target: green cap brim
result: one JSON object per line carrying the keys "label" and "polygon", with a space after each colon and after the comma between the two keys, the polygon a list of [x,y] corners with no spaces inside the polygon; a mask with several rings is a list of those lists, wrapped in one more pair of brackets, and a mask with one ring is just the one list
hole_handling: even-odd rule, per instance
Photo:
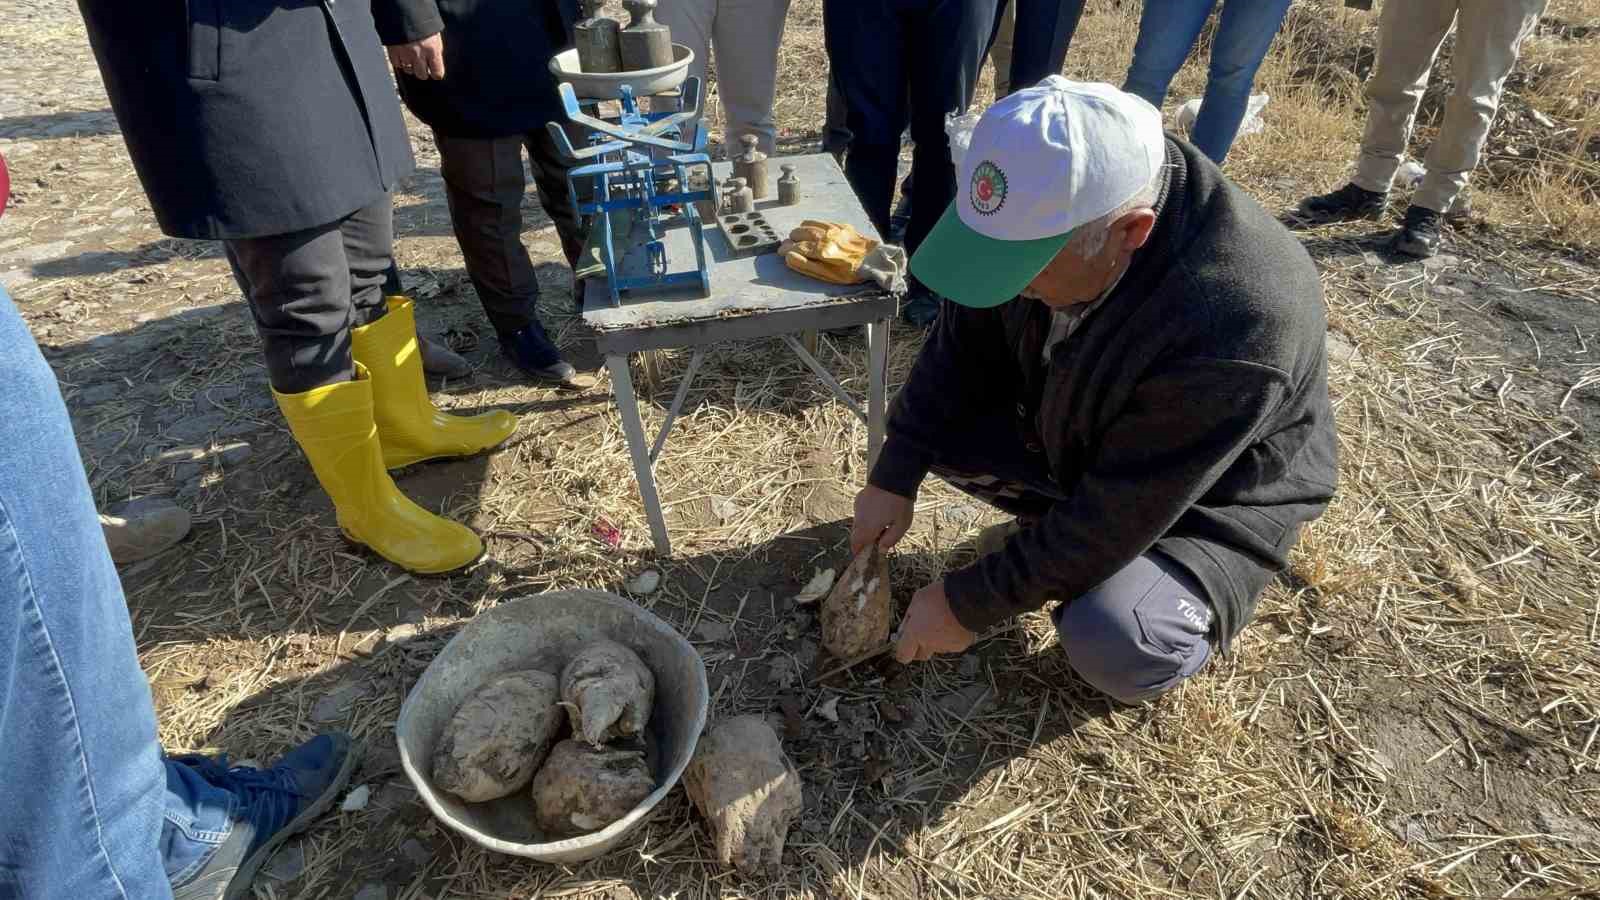
{"label": "green cap brim", "polygon": [[991,308],[1013,299],[1046,267],[1067,242],[1070,233],[1033,240],[1015,241],[999,240],[982,235],[965,225],[953,203],[915,252],[910,264],[912,274],[933,292],[956,303],[975,308]]}

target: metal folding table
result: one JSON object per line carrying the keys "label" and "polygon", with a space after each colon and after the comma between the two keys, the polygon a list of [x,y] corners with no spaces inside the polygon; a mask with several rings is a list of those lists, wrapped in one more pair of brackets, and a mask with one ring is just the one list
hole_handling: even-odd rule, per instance
{"label": "metal folding table", "polygon": [[[889,327],[897,310],[898,297],[871,283],[847,286],[832,285],[790,270],[776,253],[736,257],[717,228],[704,232],[711,273],[711,297],[702,298],[686,294],[633,294],[612,307],[603,274],[584,281],[582,317],[596,335],[598,350],[604,355],[656,552],[670,556],[671,547],[653,470],[709,344],[779,336],[819,379],[868,426],[868,466],[875,460],[884,438],[886,375]],[[837,164],[828,153],[770,159],[771,180],[775,185],[779,164],[795,165],[802,187],[801,203],[789,207],[776,204],[776,191],[756,205],[781,236],[808,219],[850,224],[866,236],[877,234]],[[694,351],[657,437],[647,442],[629,369],[630,353],[693,347]],[[797,335],[864,325],[868,352],[869,387],[865,414]],[[669,260],[688,258],[694,253],[687,227],[673,227],[663,234]],[[638,242],[630,242],[625,252],[636,260],[645,252]],[[719,180],[729,175],[727,162],[713,165]]]}

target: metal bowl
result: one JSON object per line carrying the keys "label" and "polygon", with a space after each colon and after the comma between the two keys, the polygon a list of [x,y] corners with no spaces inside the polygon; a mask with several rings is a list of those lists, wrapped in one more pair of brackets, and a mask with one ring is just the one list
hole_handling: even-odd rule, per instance
{"label": "metal bowl", "polygon": [[[402,767],[430,811],[447,826],[486,849],[550,863],[568,864],[590,859],[615,849],[644,821],[678,781],[689,762],[706,721],[708,692],[704,663],[693,646],[664,621],[626,599],[598,591],[572,589],[511,600],[477,616],[458,633],[432,661],[408,695],[400,711],[396,731]],[[546,841],[534,825],[532,799],[527,789],[488,803],[469,804],[431,784],[431,763],[435,745],[459,705],[489,678],[508,671],[535,668],[558,674],[566,661],[584,644],[605,637],[634,649],[657,678],[654,706],[645,734],[657,779],[657,788],[630,813],[600,831],[561,840]]]}
{"label": "metal bowl", "polygon": [[631,85],[636,98],[667,92],[679,87],[685,79],[690,65],[694,58],[694,52],[685,45],[674,43],[672,47],[674,61],[667,65],[649,69],[611,73],[586,73],[581,71],[577,48],[571,48],[557,54],[548,62],[549,70],[559,81],[571,84],[576,95],[581,100],[614,100],[620,98],[622,85]]}

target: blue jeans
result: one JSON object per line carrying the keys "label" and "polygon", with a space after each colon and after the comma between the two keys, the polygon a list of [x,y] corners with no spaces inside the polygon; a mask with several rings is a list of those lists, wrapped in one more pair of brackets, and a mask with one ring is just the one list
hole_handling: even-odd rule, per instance
{"label": "blue jeans", "polygon": [[[1219,165],[1225,160],[1243,119],[1254,78],[1286,14],[1291,0],[1226,0],[1213,44],[1202,107],[1190,137],[1193,144]],[[1184,63],[1218,0],[1146,0],[1133,59],[1123,90],[1140,96],[1160,108],[1174,76]]]}
{"label": "blue jeans", "polygon": [[118,577],[108,553],[67,414],[55,378],[8,296],[0,289],[0,453],[0,798],[0,898],[170,898],[172,877],[197,869],[231,830],[232,795],[209,785],[191,770],[162,758],[148,684],[139,666],[128,613]]}

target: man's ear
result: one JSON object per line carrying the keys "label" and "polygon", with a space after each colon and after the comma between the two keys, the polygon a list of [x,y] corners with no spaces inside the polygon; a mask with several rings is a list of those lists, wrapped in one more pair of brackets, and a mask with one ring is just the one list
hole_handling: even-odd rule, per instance
{"label": "man's ear", "polygon": [[1156,222],[1156,216],[1154,210],[1146,208],[1129,212],[1118,219],[1112,226],[1112,239],[1123,252],[1131,253],[1139,249],[1147,242]]}

